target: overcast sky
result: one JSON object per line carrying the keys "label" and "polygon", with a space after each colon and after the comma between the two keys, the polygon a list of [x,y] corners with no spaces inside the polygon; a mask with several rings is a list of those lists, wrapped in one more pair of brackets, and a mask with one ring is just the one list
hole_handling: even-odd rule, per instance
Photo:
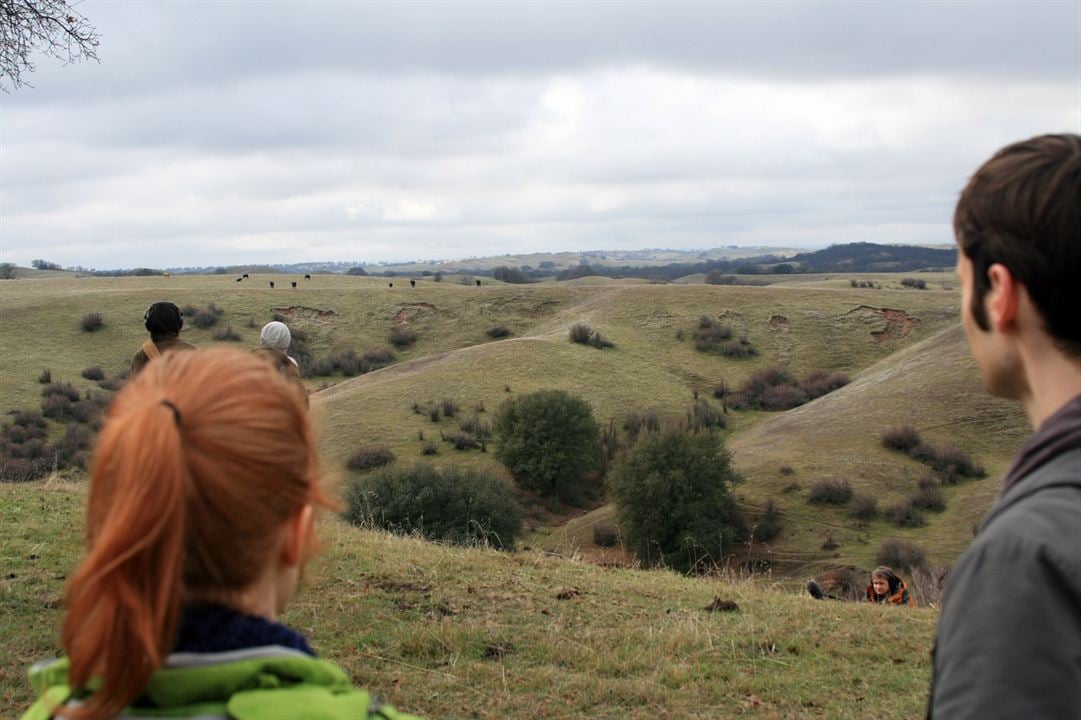
{"label": "overcast sky", "polygon": [[0,96],[0,259],[25,265],[35,258],[102,269],[331,260],[392,261],[586,249],[703,248],[731,245],[820,247],[839,242],[950,243],[950,216],[957,193],[975,167],[1005,143],[1046,132],[1081,131],[1081,1],[963,2],[556,3],[148,2],[84,1],[76,7],[101,33],[100,62],[66,66],[42,55],[28,87]]}

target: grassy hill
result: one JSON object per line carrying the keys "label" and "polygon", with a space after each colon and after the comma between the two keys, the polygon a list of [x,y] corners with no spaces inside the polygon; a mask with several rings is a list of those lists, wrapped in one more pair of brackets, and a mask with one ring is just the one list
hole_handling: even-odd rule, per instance
{"label": "grassy hill", "polygon": [[[232,276],[50,279],[0,282],[5,353],[0,356],[0,412],[40,403],[38,376],[43,368],[85,390],[97,385],[80,377],[81,369],[98,364],[111,376],[122,371],[146,335],[140,319],[147,304],[162,298],[202,307],[213,301],[225,311],[218,325],[231,324],[241,335],[240,347],[256,347],[259,327],[276,312],[307,333],[313,353],[385,347],[392,327],[409,328],[418,338],[411,348],[396,350],[397,364],[360,377],[311,378],[313,411],[328,469],[346,478],[345,461],[358,447],[387,444],[401,463],[465,464],[505,474],[491,452],[456,451],[442,442],[437,456],[421,456],[421,442],[457,432],[459,418],[431,421],[412,407],[450,398],[467,414],[489,418],[505,399],[541,388],[563,388],[589,400],[600,422],[620,425],[628,412],[650,409],[681,417],[697,395],[706,399],[721,381],[734,389],[756,371],[779,364],[799,376],[815,370],[846,372],[855,382],[838,392],[787,413],[741,412],[728,414],[728,439],[745,482],[737,494],[752,516],[771,498],[781,508],[785,532],[767,548],[759,548],[789,573],[842,561],[866,566],[882,537],[905,537],[927,546],[936,561],[955,558],[998,489],[996,479],[1026,431],[1019,407],[995,402],[982,393],[956,324],[958,295],[948,274],[926,274],[931,290],[902,289],[895,276],[869,276],[880,288],[851,288],[848,275],[776,276],[782,282],[764,287],[634,283],[601,278],[529,285],[419,281],[416,288],[401,280],[317,274],[310,282],[294,276],[255,275],[239,284]],[[947,489],[948,507],[923,528],[900,530],[882,521],[858,527],[843,512],[806,504],[807,487],[818,478],[839,476],[888,505],[907,494],[926,468],[880,447],[878,435],[886,426],[913,422],[931,443],[956,443],[986,466],[993,477]],[[703,314],[727,324],[757,347],[758,357],[735,360],[695,350],[691,334]],[[536,525],[525,543],[570,554],[591,548],[591,524],[611,521],[610,507],[556,529]],[[616,345],[605,351],[568,342],[568,327],[581,321],[599,330]],[[106,327],[90,334],[79,329],[79,318],[89,310],[103,313]],[[198,345],[212,344],[212,331],[186,327],[183,336]],[[497,323],[508,327],[512,337],[494,342],[484,332]],[[821,550],[830,532],[837,549]],[[779,475],[783,465],[796,471],[792,478]],[[793,482],[802,489],[784,493]]]}
{"label": "grassy hill", "polygon": [[[819,717],[912,718],[920,715],[925,703],[935,611],[816,601],[760,580],[686,578],[667,572],[606,569],[530,553],[507,554],[483,549],[460,549],[354,529],[330,517],[323,523],[324,551],[311,565],[300,593],[283,618],[309,636],[319,653],[343,665],[354,681],[402,707],[430,718],[577,717],[616,718]],[[17,714],[31,699],[24,672],[33,661],[56,654],[62,582],[79,555],[85,486],[54,481],[0,486],[0,556],[5,570],[0,583],[0,696],[6,717]],[[716,597],[737,603],[736,612],[705,611]]]}

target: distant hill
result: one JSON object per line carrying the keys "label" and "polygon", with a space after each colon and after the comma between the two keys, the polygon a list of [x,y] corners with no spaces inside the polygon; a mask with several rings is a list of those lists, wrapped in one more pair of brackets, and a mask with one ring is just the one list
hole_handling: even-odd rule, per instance
{"label": "distant hill", "polygon": [[956,263],[957,253],[956,248],[943,249],[919,246],[883,245],[868,243],[850,243],[831,246],[825,249],[809,253],[801,253],[785,260],[800,272],[911,272],[919,270],[951,270]]}

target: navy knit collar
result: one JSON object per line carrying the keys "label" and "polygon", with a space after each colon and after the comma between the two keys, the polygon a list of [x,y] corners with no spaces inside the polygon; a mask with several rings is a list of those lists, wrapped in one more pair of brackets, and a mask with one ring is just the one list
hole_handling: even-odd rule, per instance
{"label": "navy knit collar", "polygon": [[285,625],[258,616],[248,615],[233,609],[218,605],[192,605],[183,608],[173,652],[198,652],[202,653],[221,652],[270,645],[276,645],[295,649],[312,656],[316,655],[303,636]]}

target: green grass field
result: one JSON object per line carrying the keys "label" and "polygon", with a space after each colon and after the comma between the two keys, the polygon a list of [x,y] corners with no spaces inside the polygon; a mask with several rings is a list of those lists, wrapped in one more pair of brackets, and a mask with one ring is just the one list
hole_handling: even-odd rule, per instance
{"label": "green grass field", "polygon": [[[335,484],[351,479],[344,462],[361,445],[387,444],[401,463],[463,464],[506,475],[492,452],[456,451],[443,442],[437,455],[421,458],[421,442],[458,431],[458,418],[432,422],[411,406],[449,399],[489,420],[504,399],[542,388],[562,388],[586,398],[603,424],[647,408],[678,416],[722,381],[734,389],[756,371],[780,364],[799,376],[815,370],[845,372],[853,381],[842,389],[787,413],[731,412],[724,435],[743,480],[734,492],[751,519],[771,499],[781,508],[782,534],[769,544],[741,547],[739,558],[770,562],[773,570],[750,578],[694,579],[663,572],[606,568],[585,560],[627,564],[627,556],[592,545],[593,524],[613,522],[611,505],[531,517],[519,554],[450,548],[350,528],[332,517],[324,524],[328,548],[313,566],[308,589],[286,619],[311,634],[321,651],[346,666],[356,679],[405,708],[433,717],[570,716],[585,713],[601,717],[916,717],[923,711],[935,610],[892,612],[849,604],[812,602],[797,589],[808,576],[832,565],[872,566],[880,541],[895,537],[919,543],[936,563],[953,562],[998,492],[998,478],[1028,431],[1021,408],[983,394],[957,320],[959,295],[950,274],[925,273],[930,290],[905,290],[894,275],[873,275],[879,289],[851,289],[848,275],[769,276],[770,286],[708,286],[692,280],[668,285],[593,278],[529,285],[420,280],[414,289],[403,278],[256,275],[238,284],[232,275],[131,278],[74,278],[65,273],[0,283],[0,411],[39,407],[42,369],[85,390],[97,387],[79,373],[96,364],[112,376],[124,370],[145,337],[141,313],[155,300],[221,308],[246,349],[258,345],[258,330],[276,311],[307,333],[314,353],[387,347],[391,328],[408,327],[418,338],[390,367],[361,376],[309,379],[312,410],[326,467]],[[0,685],[5,707],[19,708],[30,699],[21,674],[28,663],[56,651],[59,588],[79,553],[84,485],[78,472],[46,481],[0,486],[0,533],[5,579],[0,580]],[[840,477],[886,506],[910,493],[925,467],[880,445],[881,430],[909,422],[935,445],[956,444],[988,469],[990,476],[945,489],[949,504],[922,528],[898,529],[881,519],[860,526],[839,509],[809,505],[806,490],[817,478]],[[702,314],[728,324],[760,352],[753,358],[733,360],[695,350],[691,334]],[[568,328],[586,322],[616,344],[605,351],[568,342]],[[713,614],[701,610],[715,595],[739,602],[741,612]],[[104,314],[105,329],[85,334],[79,318],[91,311]],[[211,331],[187,327],[182,336],[199,346],[213,344]],[[502,322],[513,334],[494,341],[484,331]]]}

